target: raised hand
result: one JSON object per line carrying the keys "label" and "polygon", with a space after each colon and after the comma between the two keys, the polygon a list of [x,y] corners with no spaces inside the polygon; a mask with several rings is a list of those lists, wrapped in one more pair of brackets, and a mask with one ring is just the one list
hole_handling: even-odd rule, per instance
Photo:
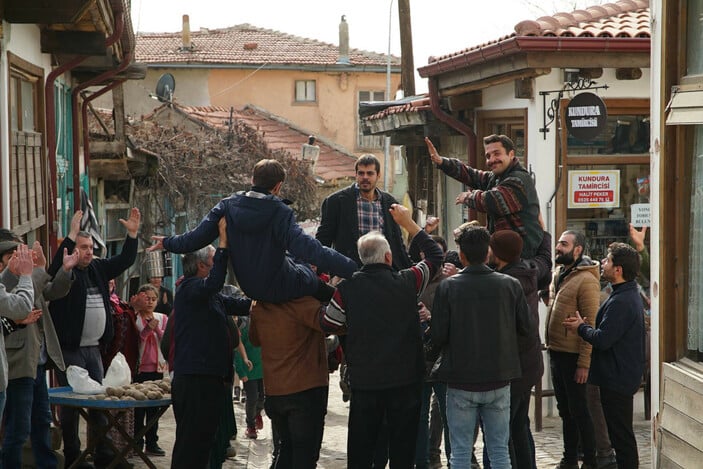
{"label": "raised hand", "polygon": [[439,217],[429,216],[426,221],[425,227],[424,228],[427,233],[431,233],[435,231],[439,225],[440,219],[438,218]]}
{"label": "raised hand", "polygon": [[74,214],[71,220],[69,233],[68,238],[75,241],[77,235],[80,230],[80,222],[83,216],[83,210],[77,210]]}
{"label": "raised hand", "polygon": [[70,272],[78,263],[79,258],[79,254],[78,250],[74,249],[72,253],[69,256],[67,248],[64,248],[63,259],[63,268],[66,272]]}
{"label": "raised hand", "polygon": [[130,211],[130,215],[127,220],[119,219],[119,221],[126,229],[130,237],[135,238],[137,234],[139,227],[141,217],[140,212],[138,208],[132,208]]}
{"label": "raised hand", "polygon": [[[31,275],[34,267],[34,264],[32,259],[32,255],[27,245],[22,244],[17,247],[17,249],[13,255],[13,258],[16,258],[16,273],[19,275]],[[10,265],[12,265],[12,258],[10,261]]]}
{"label": "raised hand", "polygon": [[438,164],[438,165],[442,163],[442,158],[431,141],[428,137],[425,137],[425,142],[427,146],[429,155],[433,163]]}
{"label": "raised hand", "polygon": [[34,241],[32,248],[32,254],[34,265],[34,267],[46,267],[46,258],[43,252],[43,249],[39,241]]}
{"label": "raised hand", "polygon": [[638,231],[630,222],[629,227],[629,234],[635,248],[638,252],[642,251],[645,247],[644,241],[647,230],[647,226],[643,226],[641,230]]}
{"label": "raised hand", "polygon": [[227,248],[227,230],[226,232],[227,224],[226,220],[224,215],[218,222],[219,238],[219,248]]}

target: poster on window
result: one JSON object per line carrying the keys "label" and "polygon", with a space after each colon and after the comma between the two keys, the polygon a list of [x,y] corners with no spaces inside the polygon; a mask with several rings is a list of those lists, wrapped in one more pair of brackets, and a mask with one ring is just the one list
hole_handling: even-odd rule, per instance
{"label": "poster on window", "polygon": [[619,192],[620,184],[620,170],[573,170],[568,172],[568,208],[615,208],[620,206],[620,196]]}

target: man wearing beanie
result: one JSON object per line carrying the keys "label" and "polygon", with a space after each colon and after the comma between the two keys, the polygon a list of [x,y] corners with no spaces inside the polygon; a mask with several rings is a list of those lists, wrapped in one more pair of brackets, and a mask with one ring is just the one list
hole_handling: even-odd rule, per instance
{"label": "man wearing beanie", "polygon": [[537,281],[538,269],[533,260],[522,260],[520,256],[523,245],[522,237],[514,231],[502,230],[492,234],[490,240],[489,263],[495,266],[496,271],[514,278],[520,282],[528,304],[531,319],[529,333],[524,336],[518,335],[518,350],[522,376],[510,382],[510,453],[513,469],[530,469],[535,466],[535,451],[530,432],[529,412],[530,394],[531,389],[541,378],[544,370],[541,349],[541,341],[539,336],[538,291]]}

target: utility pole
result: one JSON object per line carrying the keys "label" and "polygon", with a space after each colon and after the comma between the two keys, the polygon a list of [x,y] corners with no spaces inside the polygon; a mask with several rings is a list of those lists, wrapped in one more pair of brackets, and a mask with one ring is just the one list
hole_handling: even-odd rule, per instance
{"label": "utility pole", "polygon": [[413,53],[412,36],[410,5],[410,0],[398,0],[399,22],[401,50],[401,79],[403,92],[405,97],[411,96],[415,96],[415,77]]}

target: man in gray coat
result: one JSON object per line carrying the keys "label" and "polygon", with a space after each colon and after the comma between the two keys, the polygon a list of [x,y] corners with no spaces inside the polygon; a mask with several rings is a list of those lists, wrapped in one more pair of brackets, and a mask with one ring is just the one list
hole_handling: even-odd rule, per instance
{"label": "man in gray coat", "polygon": [[[0,284],[0,315],[13,320],[21,320],[26,318],[32,310],[32,306],[34,299],[31,276],[33,266],[32,263],[32,258],[28,248],[24,245],[18,245],[16,253],[10,256],[7,261],[10,267],[18,273],[20,277],[16,287],[13,292],[8,292],[4,285]],[[0,420],[1,420],[5,404],[8,368],[7,359],[5,351],[4,337],[0,333]]]}
{"label": "man in gray coat", "polygon": [[[72,269],[78,261],[78,251],[72,254],[64,253],[63,266],[52,280],[46,269],[46,261],[41,244],[37,241],[33,246],[33,265],[32,278],[34,293],[33,313],[38,317],[36,322],[26,323],[7,337],[5,346],[9,365],[5,434],[2,446],[2,467],[22,467],[22,445],[30,437],[32,450],[37,466],[42,468],[57,467],[58,462],[50,442],[50,425],[52,421],[47,389],[46,370],[53,367],[63,371],[65,367],[60,347],[51,317],[48,313],[48,301],[65,296],[72,285]],[[17,285],[19,278],[5,262],[12,254],[21,241],[14,233],[3,231],[0,235],[0,243],[9,249],[0,249],[0,282],[11,290]]]}

